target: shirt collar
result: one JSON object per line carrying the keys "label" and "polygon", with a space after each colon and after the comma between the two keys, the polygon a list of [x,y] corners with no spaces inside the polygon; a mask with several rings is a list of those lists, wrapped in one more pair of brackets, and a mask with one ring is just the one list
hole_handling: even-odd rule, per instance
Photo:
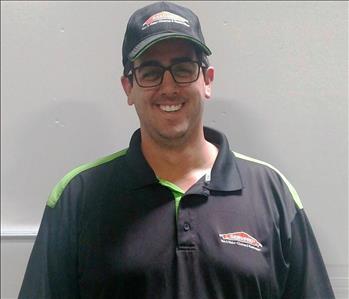
{"label": "shirt collar", "polygon": [[[204,126],[204,134],[206,140],[216,145],[219,149],[218,154],[211,171],[211,179],[207,186],[208,190],[221,191],[236,191],[242,189],[242,182],[234,154],[229,148],[229,144],[225,135],[213,129]],[[132,178],[133,188],[136,189],[159,182],[153,170],[145,159],[141,149],[141,137],[140,128],[134,132],[131,138],[129,148],[126,155],[126,159],[128,166],[128,175]]]}
{"label": "shirt collar", "polygon": [[128,165],[127,172],[128,170],[128,175],[132,179],[133,189],[141,188],[147,185],[149,185],[159,182],[154,172],[146,160],[142,152],[141,147],[141,133],[139,128],[133,134],[130,141],[129,148],[126,155],[126,160]]}
{"label": "shirt collar", "polygon": [[216,145],[219,149],[217,157],[212,168],[211,175],[211,180],[208,185],[208,189],[218,191],[236,191],[242,189],[242,181],[240,175],[235,157],[233,153],[230,149],[228,141],[225,135],[215,130],[204,126],[204,131],[205,139],[210,142]]}

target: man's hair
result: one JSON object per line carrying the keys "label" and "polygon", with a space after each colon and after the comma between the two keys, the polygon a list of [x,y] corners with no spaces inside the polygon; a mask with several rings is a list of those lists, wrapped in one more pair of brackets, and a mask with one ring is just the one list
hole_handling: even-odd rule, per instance
{"label": "man's hair", "polygon": [[202,66],[206,68],[210,66],[208,56],[200,49],[196,47],[195,46],[195,51],[198,61],[202,62],[203,64]]}

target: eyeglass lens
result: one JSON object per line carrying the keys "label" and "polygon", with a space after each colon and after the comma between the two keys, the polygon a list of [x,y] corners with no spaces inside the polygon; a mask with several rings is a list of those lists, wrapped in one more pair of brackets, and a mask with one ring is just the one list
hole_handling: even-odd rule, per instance
{"label": "eyeglass lens", "polygon": [[141,66],[135,69],[135,74],[137,82],[140,86],[147,87],[151,87],[159,85],[162,83],[163,77],[166,70],[169,70],[172,76],[177,83],[190,83],[196,81],[198,78],[200,66],[198,62],[190,61],[172,64],[172,65],[168,67],[150,65],[148,66]]}

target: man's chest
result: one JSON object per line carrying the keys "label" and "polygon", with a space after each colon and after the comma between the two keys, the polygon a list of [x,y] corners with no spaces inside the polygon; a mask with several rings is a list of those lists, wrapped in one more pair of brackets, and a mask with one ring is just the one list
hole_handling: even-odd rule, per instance
{"label": "man's chest", "polygon": [[[179,287],[186,289],[197,290],[204,299],[209,293],[230,295],[243,294],[243,285],[250,285],[250,292],[260,293],[262,285],[269,294],[274,293],[275,275],[286,270],[283,260],[279,232],[275,227],[272,216],[266,217],[267,210],[256,210],[254,206],[241,201],[241,194],[218,195],[198,194],[185,195],[181,200],[176,218],[174,201],[170,191],[163,187],[160,192],[148,189],[142,193],[134,193],[109,201],[95,210],[86,221],[86,225],[80,237],[80,263],[79,267],[84,283],[91,281],[96,282],[96,277],[101,277],[101,288],[113,282],[113,287],[125,291],[125,284],[132,285],[135,281],[139,287],[148,289],[153,283],[162,289],[159,284],[164,284],[164,292],[173,293]],[[228,291],[227,285],[235,286]],[[191,296],[199,296],[195,291]]]}

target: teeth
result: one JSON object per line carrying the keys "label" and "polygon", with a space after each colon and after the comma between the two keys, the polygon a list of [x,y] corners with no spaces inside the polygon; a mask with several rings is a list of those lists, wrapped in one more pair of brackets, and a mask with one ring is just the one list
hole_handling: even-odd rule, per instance
{"label": "teeth", "polygon": [[181,104],[177,105],[160,105],[160,109],[167,112],[172,112],[180,110],[183,105],[184,104]]}

